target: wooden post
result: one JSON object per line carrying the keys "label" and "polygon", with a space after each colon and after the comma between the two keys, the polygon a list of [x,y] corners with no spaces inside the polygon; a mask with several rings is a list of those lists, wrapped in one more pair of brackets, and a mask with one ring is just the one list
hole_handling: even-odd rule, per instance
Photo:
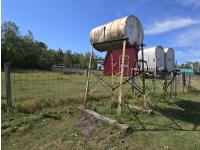
{"label": "wooden post", "polygon": [[5,63],[4,66],[5,74],[6,88],[6,93],[7,101],[7,105],[10,109],[12,106],[12,102],[11,87],[10,72],[10,63]]}
{"label": "wooden post", "polygon": [[165,70],[164,73],[164,82],[163,86],[164,92],[164,101],[166,101],[167,91],[167,75]]}
{"label": "wooden post", "polygon": [[189,73],[188,78],[188,82],[187,89],[188,87],[188,92],[190,92],[191,88],[191,75]]}
{"label": "wooden post", "polygon": [[119,124],[121,117],[121,112],[123,101],[122,102],[123,87],[123,83],[124,69],[124,64],[125,56],[126,44],[126,40],[124,40],[123,43],[122,59],[121,68],[120,80],[119,93],[118,105],[117,112],[117,119],[116,119]]}
{"label": "wooden post", "polygon": [[153,109],[155,109],[156,105],[155,107],[156,103],[156,79],[157,75],[156,77],[157,73],[156,68],[153,73]]}
{"label": "wooden post", "polygon": [[185,82],[185,73],[183,73],[182,76],[182,91],[184,94]]}
{"label": "wooden post", "polygon": [[[112,87],[114,87],[114,74],[113,70],[114,72],[113,66],[114,68],[113,63],[113,55],[111,50],[111,68],[112,74],[111,79],[112,77],[111,81],[112,79]],[[114,99],[114,91],[112,91],[112,102]]]}
{"label": "wooden post", "polygon": [[176,100],[176,90],[177,86],[176,88],[177,84],[177,75],[173,75],[175,76],[172,82],[173,86],[173,90],[172,88],[174,98],[173,101],[175,104]]}
{"label": "wooden post", "polygon": [[170,98],[171,100],[173,89],[173,74],[171,72],[172,83],[171,81],[170,88]]}
{"label": "wooden post", "polygon": [[[174,89],[174,102],[176,102],[177,88],[177,83],[178,82],[179,85],[179,80],[177,82],[177,75],[177,71],[175,75]],[[176,71],[178,69],[177,62],[176,60]],[[179,75],[178,78],[179,79]]]}
{"label": "wooden post", "polygon": [[143,105],[144,109],[147,109],[146,95],[145,81],[145,77],[144,68],[144,55],[143,46],[145,45],[141,44],[143,45],[140,47],[142,47],[141,51],[142,57],[142,80],[143,94]]}
{"label": "wooden post", "polygon": [[86,107],[88,99],[89,94],[88,96],[89,90],[89,86],[90,72],[92,59],[93,51],[93,47],[91,47],[90,57],[87,71],[87,75],[86,88],[85,97],[84,106],[86,109],[87,105]]}

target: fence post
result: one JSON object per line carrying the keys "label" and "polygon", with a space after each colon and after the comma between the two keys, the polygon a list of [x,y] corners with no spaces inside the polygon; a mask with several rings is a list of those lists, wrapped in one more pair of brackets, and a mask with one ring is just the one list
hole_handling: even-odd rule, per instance
{"label": "fence post", "polygon": [[7,101],[7,105],[10,109],[12,106],[12,102],[11,87],[10,72],[10,63],[5,63],[4,65],[5,75],[6,89],[6,95]]}
{"label": "fence post", "polygon": [[186,84],[185,73],[183,73],[182,76],[182,92],[184,93],[185,86]]}

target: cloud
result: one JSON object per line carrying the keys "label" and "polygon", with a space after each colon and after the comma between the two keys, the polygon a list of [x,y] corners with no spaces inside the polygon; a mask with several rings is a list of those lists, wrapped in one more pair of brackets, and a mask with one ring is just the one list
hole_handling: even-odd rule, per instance
{"label": "cloud", "polygon": [[194,29],[190,30],[184,32],[177,36],[175,40],[176,46],[182,47],[185,46],[200,46],[200,28],[192,28]]}
{"label": "cloud", "polygon": [[196,7],[194,8],[200,7],[200,0],[178,0],[179,3],[184,6],[191,6]]}
{"label": "cloud", "polygon": [[182,51],[184,50],[176,50],[175,53],[176,59],[178,62],[179,63],[183,63],[187,61],[191,61],[195,62],[193,61],[199,61],[200,63],[200,49],[195,49],[197,50],[193,49],[190,49],[186,50]]}
{"label": "cloud", "polygon": [[149,27],[145,29],[144,33],[150,35],[162,33],[174,30],[185,27],[196,24],[200,24],[200,20],[196,20],[191,18],[172,18],[174,19],[170,19],[162,21],[156,21],[151,25]]}

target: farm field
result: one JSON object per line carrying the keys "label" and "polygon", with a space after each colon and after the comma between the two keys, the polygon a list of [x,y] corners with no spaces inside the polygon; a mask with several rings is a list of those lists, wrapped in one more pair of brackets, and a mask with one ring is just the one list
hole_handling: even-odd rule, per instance
{"label": "farm field", "polygon": [[[122,119],[122,123],[126,123],[132,127],[133,132],[129,133],[124,133],[117,129],[104,123],[100,123],[96,132],[85,136],[79,129],[80,119],[86,115],[77,108],[83,105],[86,79],[86,75],[73,74],[65,75],[61,73],[43,72],[35,72],[11,73],[12,86],[13,100],[14,105],[13,112],[6,112],[5,107],[5,102],[4,73],[1,74],[2,78],[2,131],[2,148],[6,150],[9,149],[56,149],[182,149],[199,149],[200,145],[200,95],[192,93],[181,93],[181,88],[178,88],[177,100],[175,104],[163,101],[161,85],[157,86],[157,93],[155,105],[155,114],[149,114],[138,112],[134,110],[130,111],[127,107],[123,106]],[[92,110],[108,116],[115,119],[116,109],[112,107],[113,101],[104,88],[100,88],[93,95],[89,104]],[[131,103],[141,105],[141,98],[134,97],[128,93],[127,100]],[[200,84],[200,80],[193,80],[192,83],[197,89]],[[96,83],[92,75],[91,78],[92,81],[91,86]],[[148,86],[151,90],[151,80]],[[109,81],[109,78],[104,79]]]}

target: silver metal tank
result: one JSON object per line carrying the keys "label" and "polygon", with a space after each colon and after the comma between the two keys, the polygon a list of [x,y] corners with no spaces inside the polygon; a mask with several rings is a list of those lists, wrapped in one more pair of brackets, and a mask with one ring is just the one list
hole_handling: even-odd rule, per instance
{"label": "silver metal tank", "polygon": [[111,22],[97,27],[91,30],[90,35],[90,41],[94,48],[99,51],[105,51],[122,49],[123,45],[123,40],[126,39],[127,43],[127,48],[129,47],[133,47],[137,45],[140,45],[143,41],[144,36],[142,24],[141,23],[137,17],[133,15],[132,15],[119,19],[115,20]]}
{"label": "silver metal tank", "polygon": [[[164,65],[164,50],[162,46],[159,45],[157,46],[144,49],[144,60],[147,62],[148,67],[148,71],[150,72],[154,72],[155,70],[162,71],[160,70],[164,70],[165,66]],[[138,59],[142,59],[141,51],[139,51],[138,55]],[[145,66],[145,71],[147,67],[147,66]]]}

